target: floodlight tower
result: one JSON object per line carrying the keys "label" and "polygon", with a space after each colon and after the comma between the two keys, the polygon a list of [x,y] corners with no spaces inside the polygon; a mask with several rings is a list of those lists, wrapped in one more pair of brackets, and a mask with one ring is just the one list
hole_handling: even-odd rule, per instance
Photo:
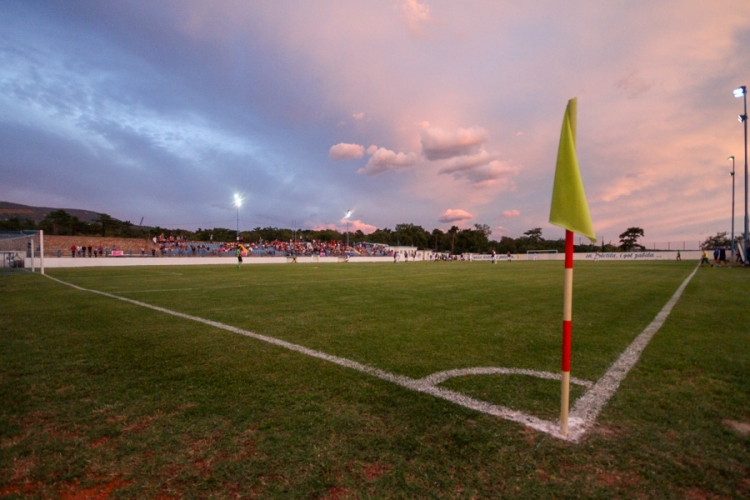
{"label": "floodlight tower", "polygon": [[236,239],[239,244],[240,238],[239,221],[240,207],[242,203],[242,199],[240,195],[235,193],[234,198],[234,203],[237,209],[237,226]]}
{"label": "floodlight tower", "polygon": [[348,249],[349,243],[349,219],[354,211],[351,209],[349,209],[346,214],[344,218],[346,221],[346,245]]}
{"label": "floodlight tower", "polygon": [[732,161],[732,170],[730,175],[732,176],[732,199],[731,232],[731,254],[730,261],[734,261],[734,255],[735,239],[734,234],[735,212],[735,158],[733,155],[726,158]]}
{"label": "floodlight tower", "polygon": [[745,210],[744,225],[743,252],[745,256],[745,265],[747,265],[749,260],[747,255],[748,241],[748,230],[749,226],[748,213],[748,151],[747,116],[746,91],[746,86],[741,86],[736,88],[733,93],[735,98],[739,98],[742,97],[744,102],[744,113],[738,117],[740,122],[744,124],[744,151],[745,155],[744,162],[745,184]]}

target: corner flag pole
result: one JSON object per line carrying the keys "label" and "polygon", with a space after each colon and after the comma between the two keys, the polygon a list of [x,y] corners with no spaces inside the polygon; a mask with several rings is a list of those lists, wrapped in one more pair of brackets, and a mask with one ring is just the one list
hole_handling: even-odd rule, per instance
{"label": "corner flag pole", "polygon": [[568,102],[562,126],[553,189],[549,222],[566,229],[565,259],[564,302],[562,356],[561,423],[561,434],[568,435],[569,396],[572,320],[573,267],[574,232],[587,236],[592,242],[596,242],[596,237],[591,220],[578,165],[576,149],[577,101],[574,97]]}
{"label": "corner flag pole", "polygon": [[571,230],[566,230],[565,247],[565,260],[564,295],[562,350],[562,376],[561,399],[561,431],[563,435],[568,435],[569,394],[570,380],[570,366],[572,331],[572,305],[573,283],[573,252],[574,234]]}

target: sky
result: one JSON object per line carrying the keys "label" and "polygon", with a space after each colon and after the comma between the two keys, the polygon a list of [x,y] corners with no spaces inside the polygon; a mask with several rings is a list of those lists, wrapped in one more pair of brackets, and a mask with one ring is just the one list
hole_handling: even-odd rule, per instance
{"label": "sky", "polygon": [[[4,0],[0,18],[0,200],[29,205],[92,210],[143,225],[190,229],[224,227],[248,230],[259,226],[346,229],[345,214],[352,209],[347,228],[366,232],[410,222],[431,230],[487,224],[496,240],[540,227],[547,239],[563,238],[564,231],[548,222],[560,128],[568,99],[578,99],[577,154],[595,231],[603,241],[614,241],[629,227],[644,228],[644,242],[696,242],[731,228],[732,155],[736,156],[736,234],[743,230],[745,168],[742,99],[733,98],[733,89],[750,83],[750,4],[745,0],[569,0],[495,0],[464,2],[441,0],[133,0],[128,2]],[[239,210],[234,203],[235,193],[243,197]]]}

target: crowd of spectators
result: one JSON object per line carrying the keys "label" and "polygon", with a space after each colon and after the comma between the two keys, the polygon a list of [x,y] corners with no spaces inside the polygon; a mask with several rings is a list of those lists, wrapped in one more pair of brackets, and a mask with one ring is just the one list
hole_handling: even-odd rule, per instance
{"label": "crowd of spectators", "polygon": [[[360,255],[365,256],[390,256],[394,253],[385,245],[362,243],[347,246],[345,242],[341,241],[324,242],[316,240],[308,241],[261,241],[252,243],[240,243],[251,255],[260,256],[346,256]],[[238,245],[234,243],[221,244],[219,252],[235,254]]]}
{"label": "crowd of spectators", "polygon": [[[188,241],[187,237],[170,235],[166,237],[163,233],[150,239],[151,245],[143,245],[140,249],[140,256],[235,256],[239,244],[243,255],[260,257],[265,256],[332,256],[336,257],[359,256],[384,256],[393,257],[396,252],[387,245],[370,243],[357,243],[349,245],[342,241],[332,241],[328,242],[316,240],[308,241],[263,241],[249,243],[239,242],[200,242]],[[72,257],[99,257],[112,255],[117,248],[74,246],[70,248]],[[406,254],[398,257],[409,259]],[[130,251],[131,256],[136,252]]]}
{"label": "crowd of spectators", "polygon": [[70,247],[71,257],[80,257],[78,258],[87,257],[100,257],[105,255],[109,255],[110,251],[109,247],[104,248],[101,246],[88,246],[74,245]]}

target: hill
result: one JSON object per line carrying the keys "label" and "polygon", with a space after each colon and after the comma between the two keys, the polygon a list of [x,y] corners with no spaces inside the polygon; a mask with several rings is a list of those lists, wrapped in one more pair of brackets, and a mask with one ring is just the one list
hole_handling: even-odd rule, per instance
{"label": "hill", "polygon": [[29,206],[5,201],[0,201],[0,220],[8,220],[14,217],[18,217],[22,221],[26,219],[32,220],[35,224],[39,224],[46,216],[50,212],[57,210],[63,210],[72,216],[77,217],[80,221],[90,223],[97,219],[101,214],[96,212],[78,209],[42,207]]}

